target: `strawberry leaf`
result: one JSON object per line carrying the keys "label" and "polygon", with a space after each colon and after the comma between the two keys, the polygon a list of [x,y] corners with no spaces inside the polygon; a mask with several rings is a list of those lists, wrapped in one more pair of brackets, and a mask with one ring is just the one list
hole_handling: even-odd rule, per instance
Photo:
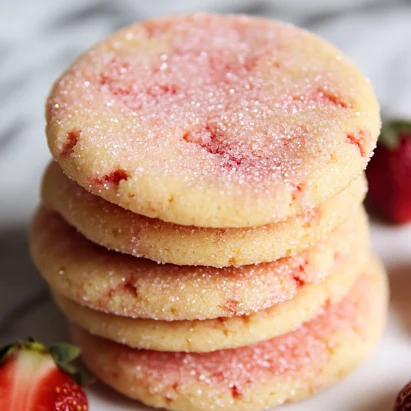
{"label": "strawberry leaf", "polygon": [[13,350],[14,352],[15,344],[9,344],[0,349],[0,364],[10,355]]}
{"label": "strawberry leaf", "polygon": [[381,129],[381,133],[379,137],[379,143],[383,144],[387,148],[391,150],[395,149],[399,146],[400,140],[404,132],[411,135],[411,122],[403,120],[392,120],[384,123]]}
{"label": "strawberry leaf", "polygon": [[79,347],[66,343],[59,343],[61,344],[52,345],[50,348],[50,352],[53,358],[58,365],[67,364],[75,359],[79,356],[81,351]]}
{"label": "strawberry leaf", "polygon": [[52,345],[50,348],[50,353],[58,366],[62,370],[74,380],[77,384],[81,386],[86,384],[92,381],[91,377],[87,374],[83,372],[78,371],[76,367],[69,363],[74,360],[80,355],[81,351],[79,347],[66,343],[59,343],[61,344]]}

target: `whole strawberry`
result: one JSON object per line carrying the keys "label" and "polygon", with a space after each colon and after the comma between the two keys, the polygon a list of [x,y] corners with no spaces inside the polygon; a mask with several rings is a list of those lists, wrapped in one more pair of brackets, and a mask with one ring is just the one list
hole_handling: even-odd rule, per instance
{"label": "whole strawberry", "polygon": [[74,359],[78,356],[80,352],[78,348],[65,343],[48,347],[31,339],[9,345],[0,350],[0,411],[88,411],[88,402],[85,394],[79,385],[81,376],[70,363]]}
{"label": "whole strawberry", "polygon": [[382,128],[375,153],[369,164],[366,172],[369,184],[369,188],[368,199],[371,206],[379,213],[388,220],[394,223],[401,224],[406,223],[411,221],[411,123],[403,121],[392,121],[384,124]]}
{"label": "whole strawberry", "polygon": [[400,392],[397,397],[395,402],[394,411],[411,411],[411,382],[409,382]]}

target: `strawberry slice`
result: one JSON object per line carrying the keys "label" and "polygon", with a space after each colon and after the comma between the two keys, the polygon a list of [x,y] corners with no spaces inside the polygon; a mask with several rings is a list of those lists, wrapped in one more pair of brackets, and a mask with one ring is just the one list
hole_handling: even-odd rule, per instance
{"label": "strawberry slice", "polygon": [[411,221],[411,123],[397,120],[384,123],[381,132],[374,155],[368,166],[366,172],[369,184],[368,200],[373,209],[388,220],[394,223],[399,224],[407,223]]}
{"label": "strawberry slice", "polygon": [[76,347],[65,343],[48,347],[32,339],[11,344],[0,350],[0,411],[89,411],[87,398],[80,385],[84,377],[69,363],[80,355],[80,350]]}

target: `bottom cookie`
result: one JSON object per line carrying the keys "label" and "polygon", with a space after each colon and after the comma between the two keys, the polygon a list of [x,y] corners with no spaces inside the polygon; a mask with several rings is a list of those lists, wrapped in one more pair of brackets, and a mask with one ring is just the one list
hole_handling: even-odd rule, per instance
{"label": "bottom cookie", "polygon": [[373,258],[355,284],[348,296],[338,303],[330,305],[322,314],[288,334],[246,347],[203,353],[160,352],[134,349],[94,336],[75,326],[71,327],[73,340],[83,348],[83,360],[95,376],[124,394],[152,406],[184,411],[227,410],[237,411],[256,410],[302,399],[339,380],[363,361],[377,340],[385,322],[387,303],[387,284],[384,270],[377,260]]}

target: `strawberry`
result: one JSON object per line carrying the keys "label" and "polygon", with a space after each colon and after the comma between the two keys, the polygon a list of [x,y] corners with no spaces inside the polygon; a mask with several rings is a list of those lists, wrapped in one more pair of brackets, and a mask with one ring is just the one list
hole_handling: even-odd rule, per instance
{"label": "strawberry", "polygon": [[89,410],[86,396],[80,386],[81,376],[70,363],[79,355],[80,351],[77,347],[65,343],[48,347],[31,339],[9,345],[0,350],[0,411],[85,411]]}
{"label": "strawberry", "polygon": [[410,411],[411,409],[411,380],[400,392],[397,397],[395,402],[394,411]]}
{"label": "strawberry", "polygon": [[401,224],[406,223],[411,221],[411,123],[397,120],[385,123],[383,125],[376,149],[373,157],[369,164],[366,172],[369,184],[369,188],[368,199],[371,206],[385,218],[394,223]]}

